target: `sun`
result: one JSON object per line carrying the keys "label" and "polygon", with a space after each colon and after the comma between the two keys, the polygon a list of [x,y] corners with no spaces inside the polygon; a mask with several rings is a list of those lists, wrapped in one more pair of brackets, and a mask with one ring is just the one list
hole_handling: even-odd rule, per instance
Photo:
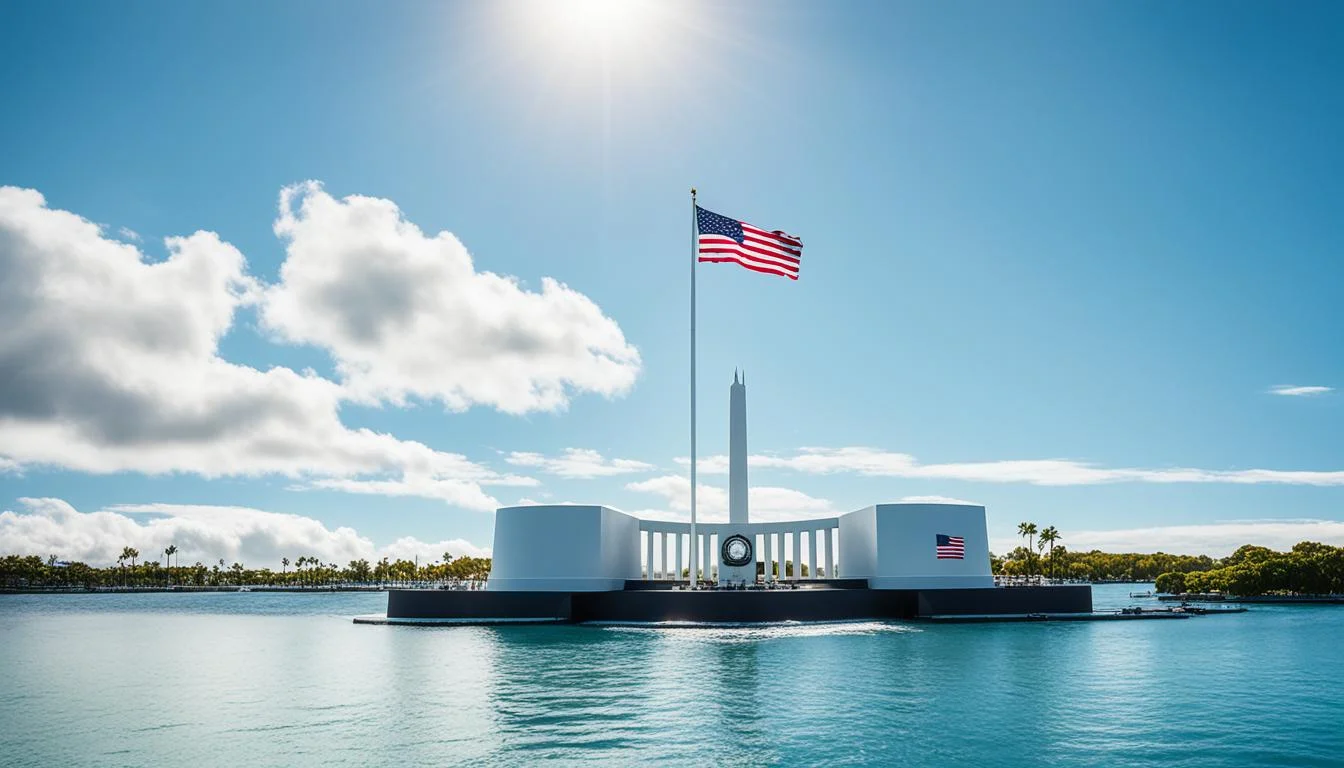
{"label": "sun", "polygon": [[651,30],[654,4],[651,0],[539,0],[528,5],[541,34],[562,47],[598,48],[605,49],[634,46]]}
{"label": "sun", "polygon": [[636,0],[553,0],[546,4],[558,34],[571,35],[578,39],[593,42],[607,42],[619,36],[635,32],[647,15],[647,3]]}

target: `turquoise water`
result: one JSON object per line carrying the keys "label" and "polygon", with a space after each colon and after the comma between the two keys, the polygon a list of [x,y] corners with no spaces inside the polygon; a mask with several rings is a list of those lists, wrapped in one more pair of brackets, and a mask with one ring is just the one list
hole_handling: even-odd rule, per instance
{"label": "turquoise water", "polygon": [[[525,765],[545,759],[570,764],[822,764],[1154,766],[1344,765],[1344,607],[1258,607],[1248,614],[1152,622],[942,626],[873,623],[745,629],[649,629],[574,627],[416,628],[353,625],[350,616],[383,612],[382,594],[253,594],[0,596],[0,765]],[[1127,605],[1132,584],[1096,587],[1097,607]]]}

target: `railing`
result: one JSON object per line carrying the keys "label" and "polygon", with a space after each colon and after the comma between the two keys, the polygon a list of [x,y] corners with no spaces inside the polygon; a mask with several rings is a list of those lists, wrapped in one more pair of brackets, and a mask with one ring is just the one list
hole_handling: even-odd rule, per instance
{"label": "railing", "polygon": [[[836,562],[836,532],[839,526],[838,517],[811,520],[742,524],[720,523],[697,523],[700,579],[712,581],[717,579],[718,547],[725,536],[740,532],[752,539],[755,560],[764,564],[764,582],[838,577]],[[643,539],[645,577],[650,580],[680,580],[690,565],[690,523],[650,520],[640,520],[639,528]],[[804,550],[806,554],[807,577],[802,574]],[[824,569],[818,574],[819,560]],[[791,546],[792,556],[786,557]]]}
{"label": "railing", "polygon": [[1044,586],[1089,583],[1088,581],[1079,579],[1053,578],[1040,575],[1006,575],[996,574],[993,579],[996,587],[1031,586]]}

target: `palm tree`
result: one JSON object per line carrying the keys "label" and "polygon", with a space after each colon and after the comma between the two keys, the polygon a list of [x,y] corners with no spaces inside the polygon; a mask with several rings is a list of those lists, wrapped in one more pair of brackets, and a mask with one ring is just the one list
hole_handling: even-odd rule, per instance
{"label": "palm tree", "polygon": [[1033,538],[1038,531],[1037,524],[1030,522],[1021,522],[1018,527],[1018,535],[1029,538],[1028,551],[1028,575],[1030,575],[1031,567],[1032,563],[1031,552],[1034,547],[1034,543]]}
{"label": "palm tree", "polygon": [[286,557],[282,559],[282,575],[287,574],[287,568],[291,561]]}
{"label": "palm tree", "polygon": [[173,557],[177,554],[178,550],[175,544],[170,544],[164,551],[168,561],[169,575],[169,582],[171,583],[171,577],[172,575],[171,570],[173,566]]}
{"label": "palm tree", "polygon": [[164,554],[167,561],[168,575],[168,581],[171,582],[172,557],[177,551],[176,545],[171,545],[164,549]]}
{"label": "palm tree", "polygon": [[1040,541],[1042,545],[1049,544],[1049,559],[1051,567],[1051,575],[1053,578],[1057,570],[1054,558],[1053,551],[1055,542],[1059,541],[1061,537],[1056,527],[1050,525],[1040,533]]}
{"label": "palm tree", "polygon": [[122,569],[122,576],[123,586],[126,586],[125,565],[125,561],[132,560],[132,567],[134,567],[134,558],[137,558],[139,554],[133,547],[125,546],[117,560]]}

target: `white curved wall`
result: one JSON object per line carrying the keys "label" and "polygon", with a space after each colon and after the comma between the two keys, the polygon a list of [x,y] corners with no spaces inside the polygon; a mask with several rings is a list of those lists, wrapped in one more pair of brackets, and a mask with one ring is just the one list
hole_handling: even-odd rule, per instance
{"label": "white curved wall", "polygon": [[[896,503],[874,505],[840,517],[840,567],[845,578],[867,578],[871,589],[928,589],[993,587],[993,578],[990,570],[985,507],[976,505]],[[935,546],[937,534],[962,537],[965,541],[965,559],[937,559]]]}
{"label": "white curved wall", "polygon": [[639,519],[603,506],[589,505],[538,505],[500,508],[496,512],[491,573],[487,588],[499,591],[606,591],[623,589],[625,580],[641,578]]}

